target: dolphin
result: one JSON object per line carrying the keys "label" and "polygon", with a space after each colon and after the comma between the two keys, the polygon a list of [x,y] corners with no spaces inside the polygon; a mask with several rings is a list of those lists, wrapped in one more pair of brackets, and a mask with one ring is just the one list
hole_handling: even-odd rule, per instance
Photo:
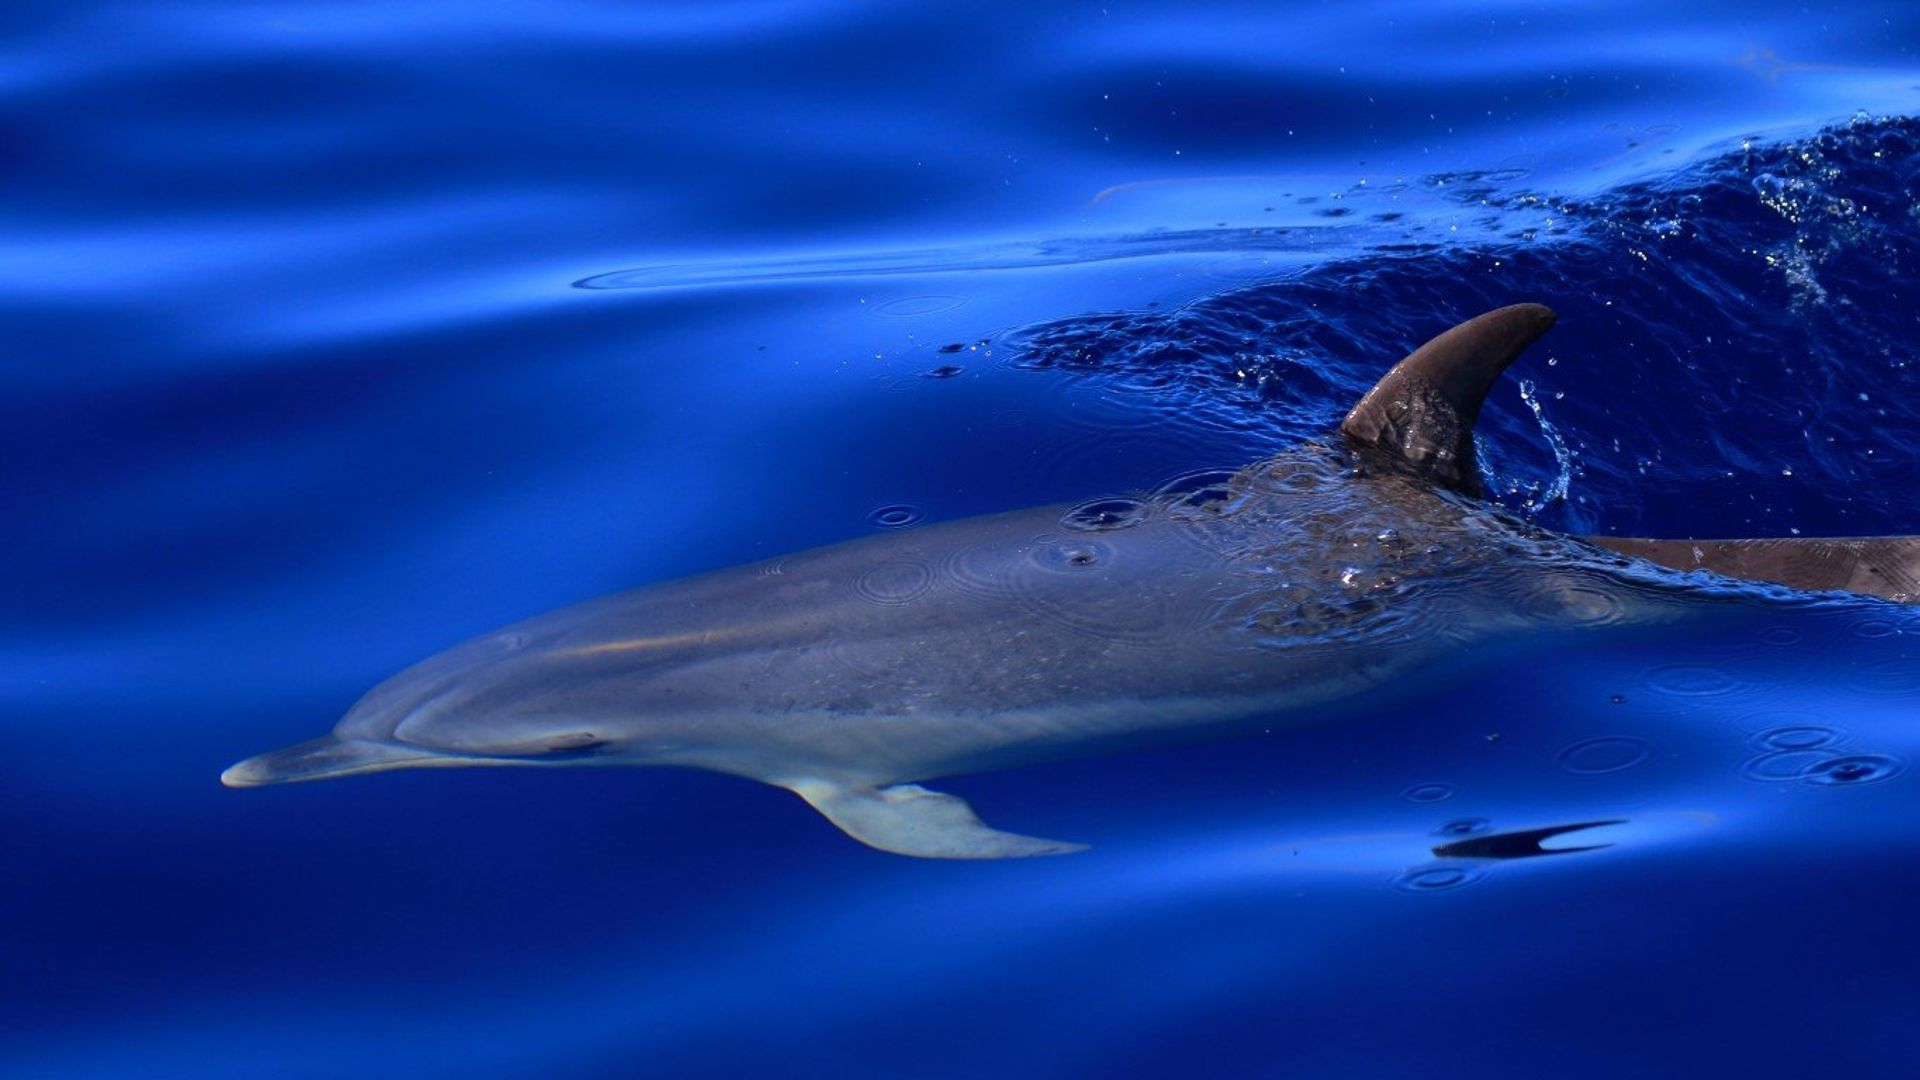
{"label": "dolphin", "polygon": [[884,851],[930,858],[1004,858],[1069,853],[1085,846],[988,827],[965,801],[919,782],[1153,742],[1310,721],[1338,703],[1464,651],[1543,634],[1671,618],[1674,591],[1623,570],[1638,560],[1808,588],[1854,590],[1901,601],[1920,594],[1920,539],[1676,541],[1555,536],[1482,501],[1472,428],[1489,387],[1556,318],[1541,304],[1515,304],[1449,328],[1395,365],[1343,420],[1337,438],[1132,498],[1013,511],[862,539],[590,600],[472,639],[400,672],[361,697],[328,736],[238,762],[221,779],[243,788],[407,768],[497,765],[660,765],[708,769],[791,789],[851,837]]}

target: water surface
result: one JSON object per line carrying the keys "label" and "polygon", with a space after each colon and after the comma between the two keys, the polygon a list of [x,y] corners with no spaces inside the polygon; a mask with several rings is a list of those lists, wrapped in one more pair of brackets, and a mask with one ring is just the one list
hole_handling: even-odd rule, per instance
{"label": "water surface", "polygon": [[972,5],[945,10],[814,0],[682,5],[85,3],[15,5],[4,18],[0,303],[14,388],[0,403],[8,557],[0,561],[1,821],[9,852],[3,1070],[31,1076],[816,1074],[975,1075],[1904,1075],[1912,1022],[1920,622],[1891,605],[1746,606],[1718,620],[1565,644],[1429,673],[1390,706],[1328,726],[947,781],[996,825],[1095,844],[1077,857],[991,865],[915,862],[859,848],[786,793],[712,775],[611,770],[426,772],[240,793],[215,779],[237,757],[317,734],[385,674],[474,633],[590,595],[888,528],[1149,488],[1193,469],[1234,466],[1324,432],[1394,358],[1457,319],[1518,299],[1550,303],[1562,320],[1488,403],[1482,448],[1497,498],[1553,530],[1686,536],[1920,533],[1915,377],[1920,9],[1907,5],[1224,4]]}

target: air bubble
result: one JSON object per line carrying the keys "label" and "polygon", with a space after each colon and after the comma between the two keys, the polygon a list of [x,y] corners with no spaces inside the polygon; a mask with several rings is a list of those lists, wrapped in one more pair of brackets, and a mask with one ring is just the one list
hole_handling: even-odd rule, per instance
{"label": "air bubble", "polygon": [[1450,866],[1412,868],[1394,879],[1392,885],[1398,890],[1417,893],[1443,891],[1463,887],[1477,882],[1484,875],[1479,871],[1467,868]]}
{"label": "air bubble", "polygon": [[1800,777],[1808,783],[1822,785],[1848,785],[1870,783],[1891,778],[1903,770],[1903,763],[1893,757],[1871,754],[1859,754],[1825,759],[1807,768]]}
{"label": "air bubble", "polygon": [[1577,775],[1600,775],[1621,772],[1635,767],[1649,760],[1653,753],[1653,746],[1646,740],[1631,736],[1602,736],[1576,742],[1561,749],[1554,756],[1554,764],[1562,770]]}
{"label": "air bubble", "polygon": [[1408,788],[1402,794],[1403,798],[1416,803],[1436,803],[1452,798],[1456,793],[1455,788],[1443,783],[1421,783]]}
{"label": "air bubble", "polygon": [[906,504],[891,504],[874,509],[867,516],[868,523],[878,527],[893,529],[910,527],[920,522],[925,515],[919,508]]}

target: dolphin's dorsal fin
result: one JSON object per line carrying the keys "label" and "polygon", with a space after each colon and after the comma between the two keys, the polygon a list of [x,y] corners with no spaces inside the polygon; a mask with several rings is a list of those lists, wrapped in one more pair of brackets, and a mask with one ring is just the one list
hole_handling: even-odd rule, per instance
{"label": "dolphin's dorsal fin", "polygon": [[1500,308],[1454,326],[1405,357],[1365,395],[1344,420],[1339,431],[1355,445],[1380,455],[1431,483],[1474,496],[1482,494],[1473,441],[1473,426],[1484,398],[1496,379],[1526,347],[1553,325],[1556,315],[1543,305],[1526,303]]}

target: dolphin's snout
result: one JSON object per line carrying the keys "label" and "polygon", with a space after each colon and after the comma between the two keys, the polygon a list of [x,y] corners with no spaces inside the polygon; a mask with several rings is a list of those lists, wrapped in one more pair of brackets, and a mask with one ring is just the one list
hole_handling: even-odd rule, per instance
{"label": "dolphin's snout", "polygon": [[327,736],[247,759],[228,768],[221,775],[221,782],[228,787],[241,788],[320,779],[406,767],[460,764],[465,762],[418,749],[367,740]]}

